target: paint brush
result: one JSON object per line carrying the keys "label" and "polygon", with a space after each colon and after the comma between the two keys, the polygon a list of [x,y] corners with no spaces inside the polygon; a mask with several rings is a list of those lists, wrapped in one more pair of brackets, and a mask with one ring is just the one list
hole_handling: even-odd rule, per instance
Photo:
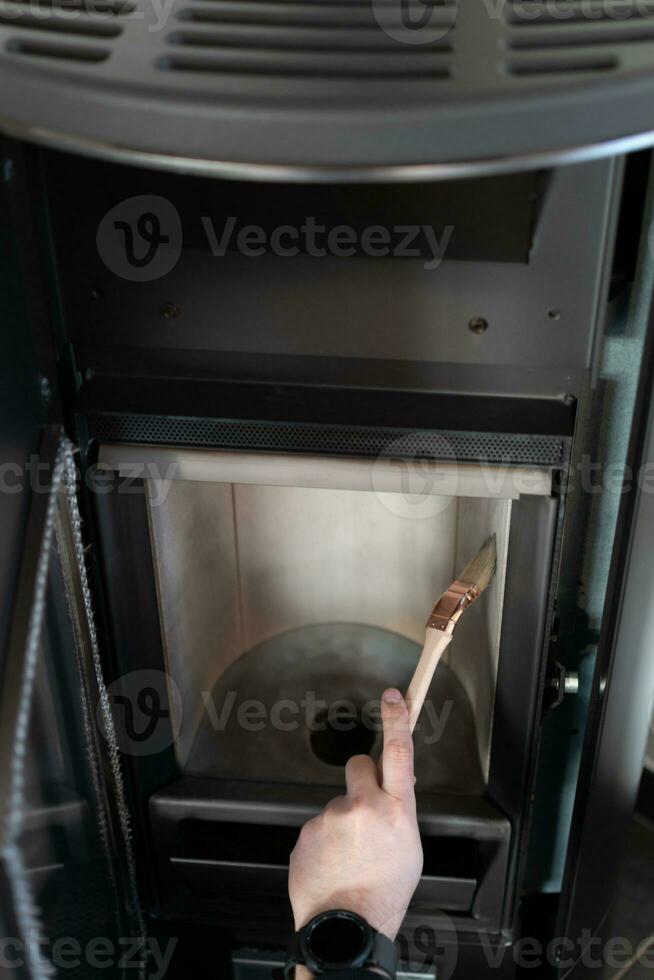
{"label": "paint brush", "polygon": [[410,727],[413,732],[438,663],[451,641],[456,627],[465,611],[488,587],[495,573],[497,560],[495,535],[492,535],[437,602],[427,623],[425,641],[422,654],[407,692],[406,699],[409,712]]}

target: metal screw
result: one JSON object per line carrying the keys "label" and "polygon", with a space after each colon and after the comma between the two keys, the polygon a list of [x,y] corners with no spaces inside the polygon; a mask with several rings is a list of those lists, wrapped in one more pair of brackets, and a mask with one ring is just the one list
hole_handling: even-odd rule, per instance
{"label": "metal screw", "polygon": [[181,313],[180,308],[175,304],[169,301],[162,305],[160,312],[165,319],[170,320],[178,317]]}
{"label": "metal screw", "polygon": [[11,158],[7,158],[3,160],[2,171],[2,175],[4,183],[10,183],[13,179],[15,171],[14,163]]}
{"label": "metal screw", "polygon": [[468,324],[469,329],[474,333],[478,335],[483,334],[487,330],[489,325],[487,319],[480,317],[475,317],[470,320]]}
{"label": "metal screw", "polygon": [[49,381],[47,377],[41,376],[39,380],[41,396],[43,403],[47,406],[50,400],[51,396],[51,390]]}

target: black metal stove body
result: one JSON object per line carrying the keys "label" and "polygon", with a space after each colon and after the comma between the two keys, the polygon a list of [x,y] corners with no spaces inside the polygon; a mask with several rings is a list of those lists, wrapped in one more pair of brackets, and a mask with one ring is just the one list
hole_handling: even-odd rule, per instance
{"label": "black metal stove body", "polygon": [[[306,719],[290,733],[269,723],[271,707],[317,686],[326,703],[351,695],[358,709],[387,682],[405,684],[418,638],[391,604],[421,568],[440,582],[430,535],[438,531],[449,562],[475,533],[501,528],[501,583],[487,604],[495,619],[472,624],[466,644],[483,652],[484,677],[452,657],[432,694],[439,711],[451,700],[455,720],[440,739],[417,749],[419,815],[426,857],[425,873],[400,939],[406,968],[513,975],[520,965],[519,939],[533,934],[532,909],[541,917],[544,965],[553,973],[562,959],[550,940],[600,926],[606,902],[583,887],[584,811],[594,800],[593,772],[612,733],[599,731],[609,661],[624,699],[629,690],[620,653],[595,648],[614,639],[609,595],[609,626],[600,632],[604,590],[598,554],[613,543],[617,508],[602,512],[584,474],[585,459],[603,466],[621,455],[602,429],[602,417],[615,419],[620,444],[638,416],[632,379],[646,376],[646,314],[610,317],[633,281],[648,158],[610,159],[509,177],[482,177],[443,184],[325,185],[235,183],[106,164],[7,144],[5,154],[31,194],[16,205],[16,228],[34,221],[21,249],[33,267],[42,262],[54,286],[43,332],[55,351],[46,375],[79,453],[81,501],[102,672],[115,708],[117,745],[136,846],[127,876],[156,935],[194,935],[233,961],[234,976],[260,976],[279,955],[290,927],[285,881],[288,855],[300,825],[340,789],[343,758],[355,742],[316,739]],[[395,558],[378,598],[339,593],[335,557],[311,538],[311,526],[336,534],[346,524],[351,537],[341,550],[344,581],[360,582],[383,562],[383,544],[410,541],[414,560]],[[263,731],[212,723],[208,703],[221,710],[231,690],[239,703],[259,696],[266,713]],[[145,681],[158,700],[155,741],[148,743],[125,721]],[[450,502],[429,512],[424,526],[383,504],[387,495]],[[635,718],[625,771],[631,771],[647,721]],[[330,599],[317,601],[317,578],[301,549],[315,552]],[[625,376],[615,375],[612,359],[623,338],[631,342]],[[107,845],[119,866],[124,855],[118,807],[118,832]],[[633,678],[643,697],[650,684],[644,662]],[[638,514],[623,504],[621,538]],[[618,809],[624,818],[634,786],[633,772]],[[470,761],[456,771],[457,738]],[[637,284],[648,289],[642,247]],[[642,454],[642,418],[630,452]],[[187,722],[202,706],[203,722]]]}

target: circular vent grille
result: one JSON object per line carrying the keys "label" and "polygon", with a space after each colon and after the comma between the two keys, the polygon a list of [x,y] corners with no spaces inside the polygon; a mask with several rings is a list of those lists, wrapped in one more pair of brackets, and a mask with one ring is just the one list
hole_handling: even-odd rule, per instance
{"label": "circular vent grille", "polygon": [[510,73],[520,76],[542,76],[562,74],[605,73],[652,65],[654,56],[654,2],[650,0],[602,0],[515,0],[507,5],[505,20],[507,26],[506,45],[510,53],[507,64]]}
{"label": "circular vent grille", "polygon": [[29,0],[4,0],[0,5],[0,34],[3,38],[5,56],[84,64],[102,62],[109,57],[116,42],[123,33],[123,19],[135,13],[135,2],[122,0],[40,0],[36,3]]}
{"label": "circular vent grille", "polygon": [[241,175],[333,177],[370,176],[370,168],[382,168],[377,176],[409,176],[402,168],[413,167],[416,176],[496,169],[514,166],[518,157],[532,164],[591,145],[595,152],[614,152],[612,142],[629,140],[634,147],[654,139],[654,0],[410,0],[0,0],[0,121],[6,132],[102,155],[132,155],[134,159]]}

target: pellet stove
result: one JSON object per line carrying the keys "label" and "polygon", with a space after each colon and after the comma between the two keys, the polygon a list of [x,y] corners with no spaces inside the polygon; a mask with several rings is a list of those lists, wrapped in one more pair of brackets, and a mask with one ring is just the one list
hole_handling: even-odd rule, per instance
{"label": "pellet stove", "polygon": [[[604,3],[589,22],[573,0],[561,24],[546,4],[516,0],[497,14],[445,2],[422,10],[432,34],[421,46],[391,3],[178,1],[171,31],[146,2],[29,8],[11,0],[0,17],[2,118],[3,377],[6,385],[2,508],[3,708],[1,721],[2,927],[22,951],[7,968],[40,979],[57,962],[56,939],[80,943],[79,977],[98,973],[87,944],[137,937],[145,974],[260,978],[281,962],[291,923],[285,887],[289,855],[301,825],[341,791],[347,757],[380,749],[374,705],[386,685],[407,687],[432,603],[490,533],[497,535],[498,573],[488,593],[466,616],[437,674],[415,738],[418,812],[425,855],[424,874],[400,937],[403,976],[440,977],[520,973],[526,937],[540,944],[540,975],[598,973],[585,956],[590,939],[606,931],[621,838],[633,806],[652,705],[654,675],[647,640],[652,582],[650,494],[654,197],[650,172],[652,47],[649,13],[611,18]],[[164,971],[152,950],[172,937],[178,944]]]}

